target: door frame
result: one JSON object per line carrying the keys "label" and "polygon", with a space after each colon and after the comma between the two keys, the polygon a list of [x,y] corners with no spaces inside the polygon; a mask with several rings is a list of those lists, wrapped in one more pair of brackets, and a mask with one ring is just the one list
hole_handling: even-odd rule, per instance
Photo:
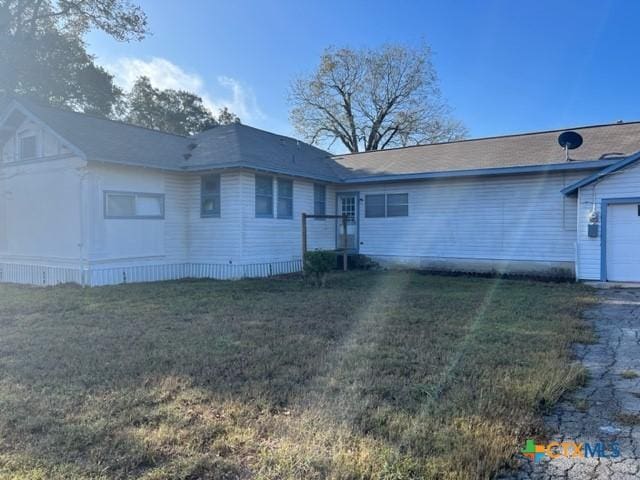
{"label": "door frame", "polygon": [[607,248],[607,211],[609,205],[630,204],[640,204],[640,197],[624,197],[620,198],[605,198],[601,199],[601,233],[600,240],[601,238],[600,261],[600,281],[608,281],[607,276],[607,254],[606,256]]}
{"label": "door frame", "polygon": [[[355,248],[349,249],[346,251],[349,253],[359,253],[360,237],[360,195],[359,191],[345,191],[341,192],[336,192],[336,205],[335,209],[336,215],[341,215],[340,206],[340,196],[355,196],[355,211],[356,233]],[[341,220],[336,218],[335,241],[336,249],[342,247],[338,245],[339,236],[341,225]]]}

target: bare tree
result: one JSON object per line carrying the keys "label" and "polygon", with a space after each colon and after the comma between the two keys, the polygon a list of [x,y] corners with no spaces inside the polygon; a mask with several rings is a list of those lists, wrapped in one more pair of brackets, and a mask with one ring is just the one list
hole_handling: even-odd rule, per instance
{"label": "bare tree", "polygon": [[314,144],[328,143],[330,147],[337,139],[351,152],[377,150],[394,147],[448,141],[463,138],[466,134],[466,129],[462,124],[451,117],[451,110],[442,99],[435,70],[431,62],[431,50],[426,46],[417,49],[396,45],[387,45],[377,50],[364,49],[360,50],[328,48],[322,56],[319,67],[311,75],[294,80],[291,87],[290,100],[292,105],[291,119],[297,131],[308,141]]}

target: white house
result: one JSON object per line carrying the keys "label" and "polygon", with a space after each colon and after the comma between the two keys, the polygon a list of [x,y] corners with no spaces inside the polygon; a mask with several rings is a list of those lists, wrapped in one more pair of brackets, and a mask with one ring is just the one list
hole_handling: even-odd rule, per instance
{"label": "white house", "polygon": [[[178,136],[14,99],[0,111],[0,281],[45,285],[69,282],[92,285],[197,277],[222,279],[265,276],[301,270],[301,214],[348,214],[348,244],[351,251],[368,255],[385,265],[466,271],[491,271],[569,276],[593,280],[640,281],[640,163],[640,123],[622,123],[574,129],[584,138],[583,146],[570,152],[570,160],[556,141],[560,130],[336,156],[291,138],[240,125],[220,126],[191,137]],[[334,249],[344,241],[335,220],[309,219],[307,240],[311,249]]]}

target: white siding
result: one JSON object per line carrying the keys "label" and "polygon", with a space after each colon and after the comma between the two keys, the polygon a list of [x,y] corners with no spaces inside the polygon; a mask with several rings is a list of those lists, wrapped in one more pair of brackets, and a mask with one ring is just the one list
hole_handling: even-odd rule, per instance
{"label": "white siding", "polygon": [[0,170],[0,281],[10,281],[48,285],[68,281],[80,280],[79,272],[83,250],[83,226],[81,214],[82,179],[86,163],[78,158],[59,158],[55,160],[5,165]]}
{"label": "white siding", "polygon": [[[314,210],[314,183],[310,181],[293,178],[294,195],[293,200],[293,219],[277,219],[277,182],[274,181],[274,218],[256,218],[255,211],[255,176],[251,173],[243,173],[241,177],[243,197],[243,226],[242,230],[243,262],[248,263],[260,263],[301,260],[302,236],[301,217],[302,213],[313,214]],[[335,220],[320,220],[308,219],[308,246],[309,250],[318,249],[335,249]],[[328,185],[326,195],[327,206],[326,213],[333,214],[335,210],[335,189]]]}
{"label": "white siding", "polygon": [[[565,201],[560,191],[566,184],[579,179],[580,175],[567,175],[556,173],[543,175],[522,175],[429,181],[420,183],[350,186],[344,190],[359,191],[361,196],[360,221],[360,253],[387,260],[413,264],[419,266],[428,264],[428,259],[464,259],[496,261],[495,265],[504,265],[504,261],[511,262],[541,262],[549,267],[570,268],[575,258],[575,230],[566,219],[574,208],[572,200]],[[377,193],[409,193],[409,217],[365,218],[365,195]]]}
{"label": "white siding", "polygon": [[71,150],[65,145],[48,129],[42,125],[34,122],[30,120],[26,120],[17,128],[16,133],[11,139],[4,144],[1,151],[1,159],[3,163],[9,163],[19,160],[18,136],[22,134],[32,134],[36,136],[38,157],[51,157],[71,154]]}
{"label": "white siding", "polygon": [[578,275],[580,279],[591,280],[600,280],[601,276],[600,268],[602,227],[597,238],[589,238],[587,232],[588,218],[594,204],[598,213],[602,219],[601,204],[602,199],[640,197],[640,165],[637,164],[606,177],[598,183],[592,184],[580,189],[578,196],[578,203],[579,207],[578,218]]}
{"label": "white siding", "polygon": [[221,198],[220,217],[206,218],[201,218],[200,214],[201,192],[201,175],[188,176],[189,234],[190,261],[194,263],[211,264],[224,264],[233,265],[242,263],[242,243],[241,238],[243,201],[242,176],[240,172],[221,173]]}
{"label": "white siding", "polygon": [[175,198],[167,198],[166,179],[167,175],[162,171],[112,165],[92,164],[90,168],[90,182],[92,186],[89,200],[91,224],[91,242],[89,252],[89,258],[92,263],[104,263],[128,261],[169,261],[168,255],[172,253],[184,258],[184,243],[181,251],[178,245],[168,245],[165,219],[106,219],[104,213],[104,192],[109,191],[135,192],[165,195],[165,210],[169,210],[171,219],[175,214]]}

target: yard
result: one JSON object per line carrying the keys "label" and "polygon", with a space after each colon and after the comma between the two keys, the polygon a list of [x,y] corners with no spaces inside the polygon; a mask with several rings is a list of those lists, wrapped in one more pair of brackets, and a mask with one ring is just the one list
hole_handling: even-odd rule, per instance
{"label": "yard", "polygon": [[579,318],[580,311],[593,300],[590,291],[581,285],[423,275],[416,273],[337,273],[322,290],[294,278],[229,282],[189,281],[84,289],[70,285],[48,289],[0,285],[0,478],[65,478],[224,479],[353,479],[486,478],[509,461],[528,436],[543,434],[539,414],[566,390],[584,381],[584,371],[570,361],[570,342],[592,340],[592,334]]}

